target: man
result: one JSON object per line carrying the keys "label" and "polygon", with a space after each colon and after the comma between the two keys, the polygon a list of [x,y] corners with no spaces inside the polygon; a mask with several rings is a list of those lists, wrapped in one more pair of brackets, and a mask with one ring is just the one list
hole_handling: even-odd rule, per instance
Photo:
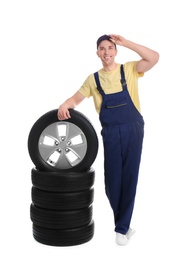
{"label": "man", "polygon": [[[103,138],[104,152],[105,186],[106,194],[108,198],[114,214],[116,241],[118,245],[126,245],[128,241],[135,231],[130,228],[130,224],[133,211],[141,156],[144,131],[144,121],[140,111],[140,103],[138,93],[138,78],[143,76],[145,72],[151,69],[159,61],[159,54],[155,51],[126,39],[121,36],[112,34],[101,36],[97,41],[97,55],[101,60],[103,67],[97,72],[88,76],[81,88],[71,97],[64,102],[58,109],[58,116],[59,120],[64,120],[70,118],[69,108],[74,108],[87,97],[93,96],[95,107],[98,113],[102,127],[101,133]],[[136,52],[141,58],[139,61],[128,62],[123,65],[116,63],[115,58],[117,54],[117,44]]]}

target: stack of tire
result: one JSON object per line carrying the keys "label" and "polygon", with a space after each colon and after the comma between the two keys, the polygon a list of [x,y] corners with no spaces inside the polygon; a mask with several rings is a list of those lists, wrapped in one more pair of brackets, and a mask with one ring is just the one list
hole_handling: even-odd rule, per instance
{"label": "stack of tire", "polygon": [[28,139],[28,149],[30,157],[35,166],[31,171],[32,188],[31,193],[32,202],[30,206],[30,216],[33,228],[33,236],[35,240],[46,245],[59,246],[70,246],[82,244],[88,242],[93,238],[94,232],[93,208],[95,172],[92,165],[97,156],[98,148],[98,138],[95,130],[88,118],[78,111],[70,109],[71,118],[60,122],[57,117],[57,108],[45,114],[39,118],[31,128]]}

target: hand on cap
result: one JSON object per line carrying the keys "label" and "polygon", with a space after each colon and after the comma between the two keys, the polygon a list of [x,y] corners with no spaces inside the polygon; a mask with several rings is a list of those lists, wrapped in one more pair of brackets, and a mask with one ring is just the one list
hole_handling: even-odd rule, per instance
{"label": "hand on cap", "polygon": [[125,38],[121,37],[123,36],[112,34],[108,35],[110,36],[110,40],[117,45],[119,45],[123,46],[125,41]]}

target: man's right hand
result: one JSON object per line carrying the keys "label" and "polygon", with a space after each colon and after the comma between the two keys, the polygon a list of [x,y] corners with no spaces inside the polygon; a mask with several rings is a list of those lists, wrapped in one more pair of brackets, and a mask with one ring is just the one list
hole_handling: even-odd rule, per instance
{"label": "man's right hand", "polygon": [[75,106],[82,102],[85,98],[85,96],[83,96],[78,90],[73,96],[68,99],[61,105],[60,106],[58,110],[57,116],[59,120],[63,120],[71,118],[69,110],[70,108],[73,109],[75,108]]}
{"label": "man's right hand", "polygon": [[58,109],[57,115],[59,120],[63,120],[71,118],[69,110],[65,104],[62,104]]}

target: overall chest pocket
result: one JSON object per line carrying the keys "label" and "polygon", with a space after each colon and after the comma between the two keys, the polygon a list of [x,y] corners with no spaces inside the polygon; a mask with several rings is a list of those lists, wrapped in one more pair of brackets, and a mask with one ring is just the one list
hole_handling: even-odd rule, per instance
{"label": "overall chest pocket", "polygon": [[123,100],[107,100],[106,104],[105,104],[107,109],[114,109],[123,107],[127,106],[127,100],[125,99],[121,99]]}

